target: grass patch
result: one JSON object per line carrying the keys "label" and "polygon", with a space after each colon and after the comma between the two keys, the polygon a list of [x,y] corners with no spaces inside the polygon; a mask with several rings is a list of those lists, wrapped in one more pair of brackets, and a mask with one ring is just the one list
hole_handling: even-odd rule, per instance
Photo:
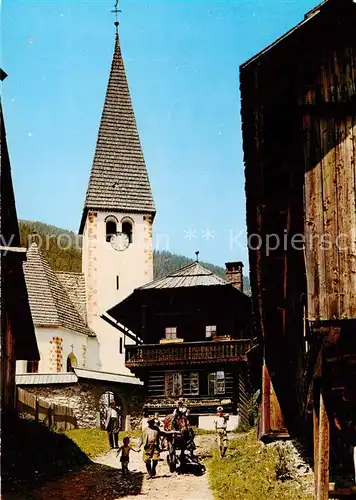
{"label": "grass patch", "polygon": [[123,438],[123,437],[128,436],[131,438],[138,438],[140,437],[142,433],[141,430],[137,429],[138,430],[134,430],[126,432],[127,431],[120,433],[120,440],[124,439]]}
{"label": "grass patch", "polygon": [[194,433],[196,436],[201,435],[211,435],[216,433],[216,431],[214,430],[206,430],[198,428],[193,426]]}
{"label": "grass patch", "polygon": [[74,429],[67,431],[63,432],[66,436],[72,440],[88,457],[92,459],[99,455],[106,453],[110,448],[106,431],[99,429]]}
{"label": "grass patch", "polygon": [[279,460],[278,451],[272,448],[262,446],[256,439],[255,431],[251,431],[230,442],[227,455],[223,460],[219,458],[215,449],[213,457],[207,463],[210,484],[216,500],[253,500],[267,498],[272,498],[276,500],[312,500],[313,497],[304,492],[300,483],[296,481],[279,481],[276,476]]}
{"label": "grass patch", "polygon": [[[72,440],[86,455],[92,459],[99,455],[106,453],[110,450],[107,433],[105,430],[97,429],[76,429],[72,430],[66,431],[63,433]],[[122,446],[122,441],[125,436],[129,436],[131,438],[136,438],[140,436],[140,431],[123,431],[119,433],[119,446]]]}

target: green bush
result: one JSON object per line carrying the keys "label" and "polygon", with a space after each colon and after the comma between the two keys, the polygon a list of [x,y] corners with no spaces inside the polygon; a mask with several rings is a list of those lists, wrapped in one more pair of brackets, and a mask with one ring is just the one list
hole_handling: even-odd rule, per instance
{"label": "green bush", "polygon": [[311,500],[312,496],[306,494],[299,483],[295,481],[281,481],[277,479],[276,472],[278,468],[279,458],[277,450],[260,444],[257,440],[255,430],[254,430],[230,442],[227,455],[223,460],[214,452],[213,458],[207,462],[210,484],[216,500],[257,500],[262,499],[287,500]]}

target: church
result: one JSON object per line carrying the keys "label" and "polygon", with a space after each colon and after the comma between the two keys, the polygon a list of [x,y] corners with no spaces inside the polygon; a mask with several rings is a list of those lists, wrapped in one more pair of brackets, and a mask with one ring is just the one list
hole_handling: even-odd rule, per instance
{"label": "church", "polygon": [[106,311],[132,293],[134,289],[153,280],[153,259],[152,226],[155,214],[155,206],[136,123],[121,51],[117,22],[116,27],[114,52],[93,162],[78,234],[82,235],[82,273],[63,273],[52,270],[35,242],[28,249],[24,272],[41,360],[17,361],[16,382],[18,386],[48,401],[73,407],[80,427],[94,427],[102,424],[105,408],[113,398],[122,409],[122,426],[128,428],[141,411],[142,383],[125,366],[125,345],[130,343],[130,332],[107,316]]}

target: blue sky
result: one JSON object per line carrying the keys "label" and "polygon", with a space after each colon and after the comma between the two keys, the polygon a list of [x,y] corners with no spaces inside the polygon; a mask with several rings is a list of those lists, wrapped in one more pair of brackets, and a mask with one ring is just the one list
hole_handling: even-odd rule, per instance
{"label": "blue sky", "polygon": [[[316,0],[278,0],[161,1],[120,0],[120,40],[137,122],[157,209],[154,227],[154,244],[181,254],[194,257],[194,250],[200,250],[200,259],[221,265],[227,260],[243,260],[247,267],[244,179],[240,113],[239,65],[300,21],[308,10],[316,5]],[[3,0],[2,9],[2,67],[9,75],[2,85],[3,102],[19,218],[37,220],[78,231],[92,161],[113,51],[114,38],[113,13],[114,1]]]}

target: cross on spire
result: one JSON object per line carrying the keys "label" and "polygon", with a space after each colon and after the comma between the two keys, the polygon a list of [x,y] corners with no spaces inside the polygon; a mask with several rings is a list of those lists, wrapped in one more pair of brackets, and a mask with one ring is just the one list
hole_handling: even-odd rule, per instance
{"label": "cross on spire", "polygon": [[118,9],[118,6],[119,0],[116,0],[114,8],[111,12],[115,14],[115,20],[114,24],[116,27],[117,30],[119,25],[118,18],[118,13],[121,13],[121,10]]}
{"label": "cross on spire", "polygon": [[199,257],[198,257],[199,255],[199,251],[197,251],[195,252],[196,258],[196,262],[199,262]]}
{"label": "cross on spire", "polygon": [[[116,28],[114,51],[109,80],[99,130],[95,153],[80,226],[80,235],[83,232],[89,210],[99,210],[107,212],[140,213],[155,215],[155,207],[139,137],[119,42],[118,28]],[[114,12],[118,11],[116,2]]]}

